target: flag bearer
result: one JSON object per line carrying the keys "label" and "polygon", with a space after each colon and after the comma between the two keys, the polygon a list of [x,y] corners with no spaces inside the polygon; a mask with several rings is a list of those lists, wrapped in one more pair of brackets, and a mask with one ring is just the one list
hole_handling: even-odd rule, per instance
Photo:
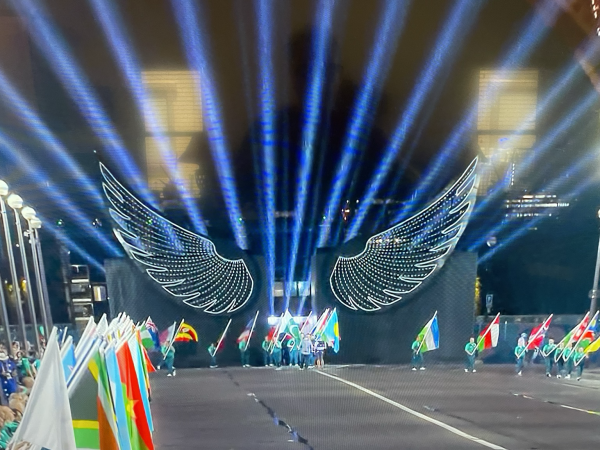
{"label": "flag bearer", "polygon": [[210,343],[212,344],[208,347],[208,351],[210,356],[210,368],[214,368],[218,367],[218,366],[216,358],[217,344],[215,343]]}
{"label": "flag bearer", "polygon": [[522,376],[522,370],[523,368],[526,351],[526,347],[523,345],[521,340],[520,339],[515,348],[514,352],[516,360],[516,371],[518,376]]}
{"label": "flag bearer", "polygon": [[[558,379],[562,378],[564,370],[564,361],[562,357],[562,356],[558,358],[558,361],[556,361],[557,369],[557,377]],[[564,348],[564,344],[563,343],[559,343],[556,348],[555,351],[555,356],[559,355],[563,352]]]}
{"label": "flag bearer", "polygon": [[425,370],[423,361],[423,357],[421,353],[421,340],[422,340],[421,336],[417,336],[416,340],[413,342],[411,347],[412,351],[412,371],[416,371],[418,366],[421,370]]}
{"label": "flag bearer", "polygon": [[168,371],[167,377],[176,376],[176,371],[174,367],[175,350],[173,345],[171,345],[170,341],[166,341],[162,348],[163,355],[165,355],[164,361]]}
{"label": "flag bearer", "polygon": [[310,365],[310,360],[313,349],[313,345],[309,334],[305,334],[302,338],[300,345],[301,360],[300,365],[301,369],[307,369]]}
{"label": "flag bearer", "polygon": [[[554,339],[550,338],[547,344],[543,346],[541,353],[545,360],[546,376],[551,377],[552,368],[554,361],[555,352],[558,346],[554,343]],[[556,376],[558,377],[561,375],[559,374]]]}
{"label": "flag bearer", "polygon": [[290,356],[290,363],[289,361],[290,366],[298,366],[299,363],[298,358],[298,348],[296,342],[294,338],[290,338],[287,342],[288,352]]}
{"label": "flag bearer", "polygon": [[466,363],[465,372],[470,372],[475,373],[476,371],[474,367],[476,355],[477,347],[474,337],[471,337],[469,341],[465,347],[465,351],[467,356]]}
{"label": "flag bearer", "polygon": [[572,343],[569,343],[567,347],[564,352],[563,356],[564,362],[565,360],[566,372],[565,379],[570,379],[573,368],[573,358],[575,354]]}
{"label": "flag bearer", "polygon": [[273,363],[277,368],[281,367],[282,361],[282,345],[281,341],[278,340],[280,339],[276,339],[272,350],[272,357]]}
{"label": "flag bearer", "polygon": [[240,353],[240,355],[242,367],[250,367],[249,360],[249,353],[247,348],[248,342],[243,339],[239,342],[238,346]]}
{"label": "flag bearer", "polygon": [[270,350],[270,343],[269,336],[265,336],[265,337],[262,343],[263,355],[264,365],[265,367],[273,365]]}
{"label": "flag bearer", "polygon": [[576,365],[577,371],[577,381],[580,381],[581,379],[585,364],[585,360],[589,357],[585,352],[584,346],[579,346],[574,353],[573,360]]}

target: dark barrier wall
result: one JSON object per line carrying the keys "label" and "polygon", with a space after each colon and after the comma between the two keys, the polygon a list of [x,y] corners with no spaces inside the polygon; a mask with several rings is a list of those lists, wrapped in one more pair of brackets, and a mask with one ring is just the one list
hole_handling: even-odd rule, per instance
{"label": "dark barrier wall", "polygon": [[425,354],[425,359],[430,361],[439,360],[447,361],[464,359],[464,347],[472,333],[474,318],[474,290],[476,275],[476,254],[464,252],[454,252],[443,267],[412,294],[406,297],[388,309],[375,313],[361,313],[350,310],[336,302],[328,286],[329,268],[333,262],[331,256],[324,254],[317,254],[317,264],[320,276],[318,282],[320,294],[316,301],[320,309],[327,307],[336,307],[339,315],[341,341],[340,352],[336,355],[330,355],[331,362],[383,364],[406,363],[410,361],[411,353],[410,346],[418,333],[437,309],[440,335],[440,349]]}
{"label": "dark barrier wall", "polygon": [[[331,257],[324,255],[317,255],[320,277],[315,303],[320,312],[326,307],[337,307],[340,323],[341,345],[340,352],[335,356],[331,351],[327,359],[333,363],[361,363],[382,364],[405,363],[410,360],[410,345],[416,335],[434,312],[438,311],[440,334],[440,349],[426,355],[426,360],[461,360],[464,356],[463,348],[473,328],[474,289],[476,273],[476,254],[455,252],[440,271],[429,280],[413,295],[382,313],[369,314],[352,312],[334,301],[325,282]],[[228,321],[227,317],[211,316],[178,302],[151,280],[130,259],[112,259],[105,262],[108,292],[112,315],[124,310],[136,321],[143,321],[150,315],[161,331],[177,320],[183,318],[197,330],[200,341],[198,345],[177,345],[177,366],[207,366],[209,362],[207,348],[211,341],[216,341]],[[257,310],[264,312],[268,311],[265,288],[259,285],[257,294],[242,311],[234,315],[222,352],[217,355],[220,364],[237,364],[239,356],[235,340]],[[266,313],[261,313],[251,344],[251,363],[257,365],[262,363],[261,342],[267,331]]]}

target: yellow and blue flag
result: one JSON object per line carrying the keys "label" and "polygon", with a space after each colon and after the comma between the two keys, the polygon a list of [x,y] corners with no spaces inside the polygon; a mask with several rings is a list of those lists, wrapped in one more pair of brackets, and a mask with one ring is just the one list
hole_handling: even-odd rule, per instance
{"label": "yellow and blue flag", "polygon": [[326,341],[328,345],[332,347],[336,354],[339,350],[340,338],[338,316],[335,308],[331,313],[326,324],[322,334]]}

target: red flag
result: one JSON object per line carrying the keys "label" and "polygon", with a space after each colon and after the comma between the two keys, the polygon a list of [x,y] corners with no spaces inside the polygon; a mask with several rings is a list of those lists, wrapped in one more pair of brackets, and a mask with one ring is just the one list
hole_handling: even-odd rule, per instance
{"label": "red flag", "polygon": [[553,315],[551,314],[544,322],[533,329],[530,334],[526,348],[527,350],[537,348],[539,348],[542,344],[546,334],[549,328]]}
{"label": "red flag", "polygon": [[498,342],[499,332],[499,321],[500,315],[499,312],[493,320],[480,334],[477,341],[477,350],[480,352],[484,350],[496,347]]}
{"label": "red flag", "polygon": [[154,450],[152,438],[141,395],[139,382],[136,374],[131,353],[128,346],[126,342],[116,352],[118,362],[121,381],[124,389],[126,409],[129,420],[129,432],[131,440],[132,448],[137,448],[145,450]]}
{"label": "red flag", "polygon": [[267,335],[267,339],[268,341],[272,341],[275,335],[277,327],[275,326],[274,326],[270,328]]}

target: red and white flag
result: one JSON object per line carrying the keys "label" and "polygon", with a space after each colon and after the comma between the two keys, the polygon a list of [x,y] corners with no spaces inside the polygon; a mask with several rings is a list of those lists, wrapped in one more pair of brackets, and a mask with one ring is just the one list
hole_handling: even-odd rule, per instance
{"label": "red and white flag", "polygon": [[477,350],[480,352],[484,350],[496,347],[498,343],[499,333],[499,322],[500,314],[498,313],[491,323],[481,332],[478,338],[477,343]]}
{"label": "red and white flag", "polygon": [[528,350],[538,348],[542,345],[543,341],[548,330],[553,316],[552,313],[544,322],[533,329],[530,334],[526,348]]}

